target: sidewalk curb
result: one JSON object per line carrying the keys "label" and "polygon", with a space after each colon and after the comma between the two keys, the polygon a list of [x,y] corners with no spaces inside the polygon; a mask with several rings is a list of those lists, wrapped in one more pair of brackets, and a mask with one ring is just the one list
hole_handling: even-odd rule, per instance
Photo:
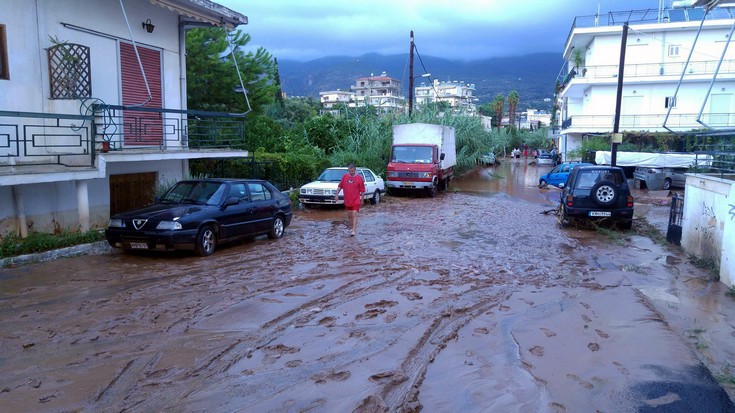
{"label": "sidewalk curb", "polygon": [[51,261],[59,258],[70,257],[89,254],[101,254],[109,252],[112,249],[107,241],[100,241],[92,243],[79,245],[38,253],[29,254],[1,259],[0,260],[0,268],[35,263]]}

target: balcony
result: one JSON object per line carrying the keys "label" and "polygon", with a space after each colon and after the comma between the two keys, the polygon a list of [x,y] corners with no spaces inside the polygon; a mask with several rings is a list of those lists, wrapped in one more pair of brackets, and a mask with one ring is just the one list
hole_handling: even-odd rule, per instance
{"label": "balcony", "polygon": [[[684,79],[698,78],[702,81],[709,81],[715,73],[720,60],[709,60],[705,61],[693,61],[686,66],[685,62],[641,64],[625,64],[624,79],[629,80],[637,80],[651,82],[676,82],[684,72]],[[563,94],[576,93],[575,85],[585,88],[592,84],[604,84],[617,83],[619,65],[599,65],[597,66],[587,66],[570,71],[562,80],[560,85],[562,89],[569,87]],[[731,79],[735,78],[735,60],[723,60],[718,73],[719,77]]]}
{"label": "balcony", "polygon": [[[562,121],[561,134],[588,133],[608,133],[613,130],[614,122],[614,115],[574,115]],[[622,131],[626,130],[633,131],[645,130],[650,131],[667,131],[663,127],[663,123],[666,118],[666,114],[644,114],[640,115],[621,115],[620,119],[619,128]],[[705,127],[697,121],[697,113],[690,114],[671,114],[665,124],[671,130],[684,132]],[[703,114],[701,120],[710,127],[723,129],[735,128],[735,113],[722,113],[720,114]]]}
{"label": "balcony", "polygon": [[[28,112],[0,111],[0,179],[5,184],[21,184],[51,179],[38,177],[47,174],[57,174],[71,173],[79,179],[104,177],[104,170],[96,159],[102,154],[111,159],[126,160],[187,159],[210,157],[238,156],[245,150],[243,116],[228,113],[106,106],[95,106],[90,115],[59,114]],[[241,152],[232,153],[233,149]]]}

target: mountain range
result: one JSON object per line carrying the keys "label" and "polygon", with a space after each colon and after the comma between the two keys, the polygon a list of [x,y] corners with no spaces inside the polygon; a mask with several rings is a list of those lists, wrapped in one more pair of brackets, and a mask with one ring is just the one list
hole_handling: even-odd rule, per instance
{"label": "mountain range", "polygon": [[[475,85],[475,96],[479,105],[491,102],[496,95],[500,94],[506,97],[511,90],[516,90],[520,97],[518,107],[520,111],[529,108],[550,111],[555,83],[564,63],[560,53],[538,53],[523,56],[501,57],[469,61],[450,60],[431,56],[415,56],[413,73],[415,77],[425,73],[431,73],[429,79],[421,77],[414,79],[415,87],[434,79],[441,81],[456,81]],[[289,60],[278,60],[278,67],[282,90],[289,96],[306,96],[318,98],[321,91],[348,90],[354,85],[357,78],[373,75],[377,76],[384,72],[390,77],[401,80],[404,96],[408,96],[409,63],[408,54],[387,55],[373,54],[366,54],[358,57],[338,56],[325,57],[305,62]]]}

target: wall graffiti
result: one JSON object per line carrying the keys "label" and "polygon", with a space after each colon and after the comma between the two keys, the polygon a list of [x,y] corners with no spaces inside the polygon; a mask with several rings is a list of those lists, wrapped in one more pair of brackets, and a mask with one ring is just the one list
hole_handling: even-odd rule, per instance
{"label": "wall graffiti", "polygon": [[735,204],[729,204],[730,207],[729,214],[731,218],[731,220],[735,220]]}

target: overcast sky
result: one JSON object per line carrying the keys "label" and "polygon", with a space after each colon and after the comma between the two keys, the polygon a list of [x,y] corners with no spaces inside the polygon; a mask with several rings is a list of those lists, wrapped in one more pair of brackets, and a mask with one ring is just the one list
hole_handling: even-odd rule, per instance
{"label": "overcast sky", "polygon": [[[416,47],[421,55],[467,60],[528,54],[538,52],[561,52],[575,16],[590,16],[596,13],[599,5],[600,12],[651,9],[655,17],[660,0],[370,0],[213,0],[248,17],[250,23],[240,28],[252,36],[248,49],[263,47],[279,60],[288,59],[306,61],[325,56],[356,56],[372,52],[383,54],[409,53],[409,32],[413,30]],[[672,0],[664,0],[667,6]]]}

